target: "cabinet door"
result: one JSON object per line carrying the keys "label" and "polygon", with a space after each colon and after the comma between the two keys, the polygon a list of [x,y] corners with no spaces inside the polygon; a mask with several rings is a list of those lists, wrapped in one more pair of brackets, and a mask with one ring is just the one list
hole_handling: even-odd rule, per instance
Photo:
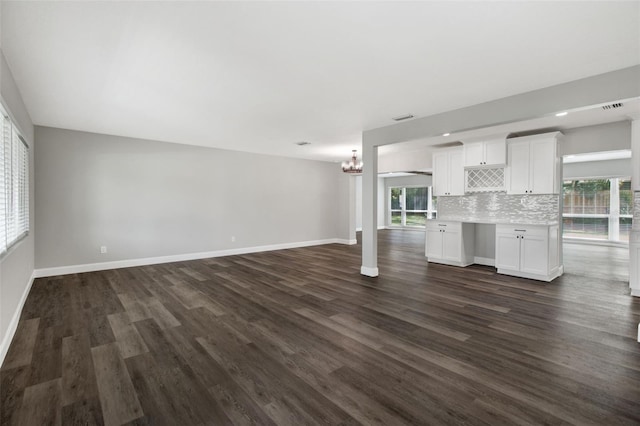
{"label": "cabinet door", "polygon": [[445,195],[448,191],[449,161],[449,157],[447,152],[433,153],[433,192],[435,196],[440,196]]}
{"label": "cabinet door", "polygon": [[520,271],[528,273],[544,275],[548,274],[548,251],[547,238],[541,236],[525,235],[520,241],[521,248],[520,265]]}
{"label": "cabinet door", "polygon": [[458,231],[445,230],[442,234],[442,258],[448,260],[458,261],[458,262],[462,261],[461,255],[462,245],[461,237],[461,233]]}
{"label": "cabinet door", "polygon": [[485,157],[484,162],[488,165],[502,165],[506,164],[506,143],[504,139],[500,140],[488,141],[484,143],[485,151]]}
{"label": "cabinet door", "polygon": [[448,195],[464,195],[464,175],[463,150],[449,151],[449,184]]}
{"label": "cabinet door", "polygon": [[549,194],[556,193],[555,179],[556,175],[555,171],[556,167],[556,143],[555,139],[546,139],[542,140],[530,141],[530,179],[529,190],[536,194]]}
{"label": "cabinet door", "polygon": [[516,271],[520,269],[520,240],[517,234],[511,233],[496,233],[496,257],[495,264],[496,268],[501,269],[514,270]]}
{"label": "cabinet door", "polygon": [[524,141],[522,142],[513,142],[508,144],[508,155],[509,185],[507,193],[510,194],[526,194],[529,190],[529,177],[530,173],[529,168],[529,142]]}
{"label": "cabinet door", "polygon": [[484,148],[483,143],[472,143],[464,146],[464,167],[472,166],[476,166],[481,165],[484,161]]}
{"label": "cabinet door", "polygon": [[443,248],[443,236],[444,232],[441,232],[441,229],[431,229],[427,228],[426,233],[426,257],[431,258],[442,259],[443,257],[442,246]]}

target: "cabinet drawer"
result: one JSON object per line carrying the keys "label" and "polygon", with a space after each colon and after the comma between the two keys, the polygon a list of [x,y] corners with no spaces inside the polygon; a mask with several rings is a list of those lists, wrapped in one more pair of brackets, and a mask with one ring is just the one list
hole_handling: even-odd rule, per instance
{"label": "cabinet drawer", "polygon": [[427,221],[427,225],[426,225],[428,229],[442,229],[456,231],[460,231],[462,228],[462,223],[454,221],[443,221],[434,220],[430,221]]}
{"label": "cabinet drawer", "polygon": [[513,225],[497,224],[496,227],[496,232],[501,233],[520,234],[536,236],[546,236],[548,233],[549,226],[519,225]]}

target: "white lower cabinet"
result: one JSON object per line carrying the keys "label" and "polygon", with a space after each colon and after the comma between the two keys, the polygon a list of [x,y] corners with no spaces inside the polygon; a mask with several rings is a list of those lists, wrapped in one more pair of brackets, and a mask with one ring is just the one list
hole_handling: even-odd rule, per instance
{"label": "white lower cabinet", "polygon": [[449,221],[434,221],[427,221],[426,230],[426,256],[429,262],[441,263],[458,266],[467,266],[473,263],[474,241],[474,225],[470,223],[465,223]]}
{"label": "white lower cabinet", "polygon": [[558,225],[544,226],[496,225],[496,267],[499,273],[546,281],[550,281],[563,273],[560,266],[559,229]]}

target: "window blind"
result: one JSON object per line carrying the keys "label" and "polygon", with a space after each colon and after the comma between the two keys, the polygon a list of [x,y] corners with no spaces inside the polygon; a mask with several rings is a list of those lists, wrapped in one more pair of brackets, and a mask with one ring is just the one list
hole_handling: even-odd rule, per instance
{"label": "window blind", "polygon": [[29,229],[29,164],[28,146],[17,130],[6,112],[0,108],[0,113],[2,121],[2,146],[0,150],[0,254],[5,252],[9,247],[28,233]]}
{"label": "window blind", "polygon": [[1,121],[0,136],[0,216],[0,254],[4,253],[7,248],[7,210],[8,206],[6,201],[8,190],[5,177],[7,168],[6,165],[7,158],[6,151],[6,140],[10,131],[10,122],[4,111],[0,110]]}

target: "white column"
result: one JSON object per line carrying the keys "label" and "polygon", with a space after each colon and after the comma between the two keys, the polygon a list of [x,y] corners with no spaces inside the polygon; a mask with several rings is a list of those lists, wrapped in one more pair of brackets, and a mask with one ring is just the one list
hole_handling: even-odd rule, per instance
{"label": "white column", "polygon": [[632,183],[634,203],[632,225],[629,241],[629,267],[630,291],[632,296],[640,297],[640,222],[636,219],[640,216],[640,212],[636,211],[636,201],[640,195],[640,117],[632,121],[631,132],[632,162]]}
{"label": "white column", "polygon": [[610,181],[610,207],[609,205],[608,236],[610,241],[619,241],[619,219],[620,215],[619,184],[619,178],[611,178]]}
{"label": "white column", "polygon": [[377,199],[378,184],[377,169],[378,154],[377,153],[377,146],[370,145],[363,141],[363,163],[362,186],[363,195],[362,206],[362,257],[361,274],[372,277],[378,277],[377,256],[377,213],[378,208]]}

